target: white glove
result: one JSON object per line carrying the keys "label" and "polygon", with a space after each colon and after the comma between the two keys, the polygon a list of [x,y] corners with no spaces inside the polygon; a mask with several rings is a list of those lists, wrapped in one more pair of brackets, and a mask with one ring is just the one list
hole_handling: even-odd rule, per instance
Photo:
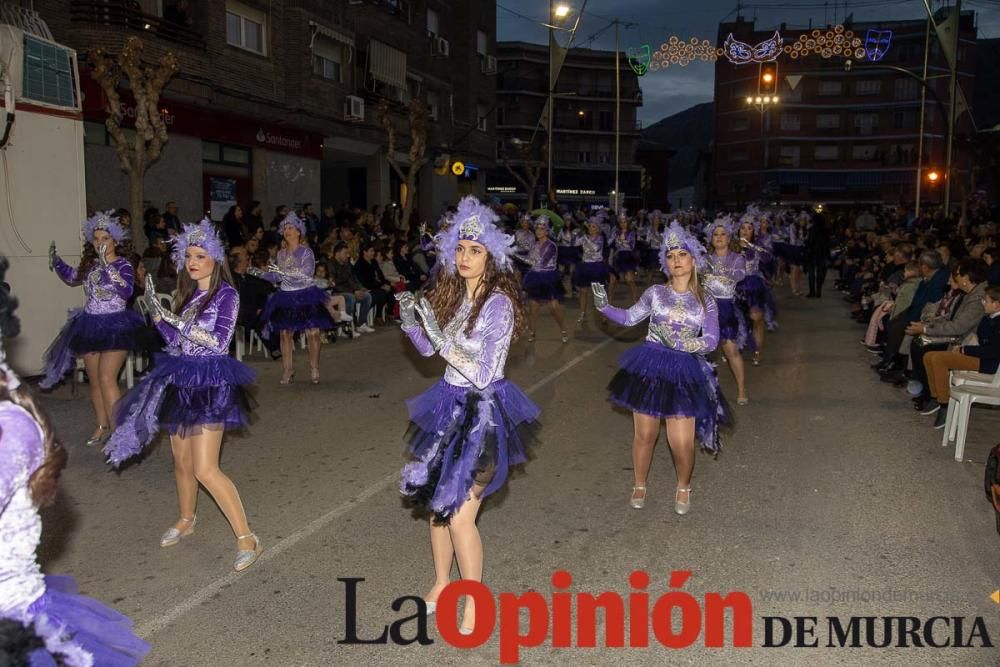
{"label": "white glove", "polygon": [[593,294],[595,309],[599,311],[607,307],[609,302],[606,290],[603,284],[594,282],[591,286]]}
{"label": "white glove", "polygon": [[429,340],[436,351],[440,351],[446,344],[447,340],[436,320],[431,304],[426,298],[422,298],[415,308],[421,319],[423,327]]}
{"label": "white glove", "polygon": [[401,328],[408,329],[415,327],[417,325],[416,316],[416,302],[413,293],[409,291],[406,291],[395,294],[395,298],[399,304],[400,310]]}
{"label": "white glove", "polygon": [[99,261],[102,267],[107,267],[109,263],[108,262],[106,255],[108,248],[107,243],[100,245],[97,252]]}

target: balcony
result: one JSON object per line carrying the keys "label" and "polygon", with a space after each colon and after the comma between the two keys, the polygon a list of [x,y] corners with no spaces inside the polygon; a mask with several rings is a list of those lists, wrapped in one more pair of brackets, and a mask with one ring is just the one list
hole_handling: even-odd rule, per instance
{"label": "balcony", "polygon": [[70,17],[72,22],[94,26],[105,26],[117,29],[121,28],[145,35],[153,35],[167,41],[201,49],[205,48],[205,42],[200,32],[195,28],[143,11],[143,4],[152,9],[152,3],[142,3],[125,0],[70,0]]}

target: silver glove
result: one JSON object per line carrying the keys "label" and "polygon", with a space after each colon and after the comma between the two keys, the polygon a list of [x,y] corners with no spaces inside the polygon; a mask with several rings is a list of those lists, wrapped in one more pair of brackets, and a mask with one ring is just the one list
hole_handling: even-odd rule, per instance
{"label": "silver glove", "polygon": [[249,267],[246,272],[248,275],[259,278],[264,272],[260,269],[256,267]]}
{"label": "silver glove", "polygon": [[272,262],[266,266],[268,272],[273,273],[281,277],[287,277],[289,274],[282,270],[276,263]]}
{"label": "silver glove", "polygon": [[57,256],[56,245],[53,240],[50,244],[48,251],[48,267],[50,271],[54,271],[55,261]]}
{"label": "silver glove", "polygon": [[401,328],[406,329],[411,329],[417,325],[416,316],[416,302],[413,293],[408,290],[395,294],[395,298],[399,304],[400,312]]}
{"label": "silver glove", "polygon": [[99,261],[102,267],[108,267],[108,261],[106,255],[108,248],[107,243],[100,245],[97,252]]}
{"label": "silver glove", "polygon": [[152,276],[147,273],[145,281],[145,290],[143,295],[143,299],[146,304],[149,313],[154,322],[158,322],[161,318],[160,313],[161,305],[157,297],[154,282]]}
{"label": "silver glove", "polygon": [[595,282],[591,284],[593,295],[595,309],[599,311],[607,307],[609,302],[606,290],[603,284]]}
{"label": "silver glove", "polygon": [[422,325],[429,340],[436,351],[440,351],[446,344],[447,340],[436,320],[431,303],[425,298],[421,298],[420,302],[416,305],[415,309],[422,321]]}

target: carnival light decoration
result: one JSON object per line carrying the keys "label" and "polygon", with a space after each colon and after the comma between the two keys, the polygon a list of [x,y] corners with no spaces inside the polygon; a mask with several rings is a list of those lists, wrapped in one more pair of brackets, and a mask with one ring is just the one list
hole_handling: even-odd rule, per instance
{"label": "carnival light decoration", "polygon": [[796,59],[813,55],[819,55],[824,58],[839,57],[853,58],[861,60],[867,56],[861,39],[843,25],[838,25],[833,28],[824,32],[818,29],[803,34],[793,43],[784,47],[784,52],[792,58]]}
{"label": "carnival light decoration", "polygon": [[627,57],[629,65],[637,76],[643,76],[649,69],[651,61],[651,48],[649,44],[645,44],[637,48],[630,47],[627,51]]}
{"label": "carnival light decoration", "polygon": [[890,47],[893,34],[891,30],[881,30],[869,29],[866,34],[865,41],[865,51],[869,61],[876,62],[882,60]]}
{"label": "carnival light decoration", "polygon": [[660,48],[653,53],[649,68],[650,72],[666,68],[672,65],[685,66],[694,61],[713,62],[721,55],[721,49],[716,49],[709,40],[699,40],[693,36],[689,41],[681,41],[677,36],[671,36],[668,41],[661,44]]}
{"label": "carnival light decoration", "polygon": [[755,46],[739,41],[730,33],[724,43],[722,49],[723,54],[731,63],[739,65],[754,62],[761,63],[776,60],[782,50],[783,39],[777,30],[772,37]]}

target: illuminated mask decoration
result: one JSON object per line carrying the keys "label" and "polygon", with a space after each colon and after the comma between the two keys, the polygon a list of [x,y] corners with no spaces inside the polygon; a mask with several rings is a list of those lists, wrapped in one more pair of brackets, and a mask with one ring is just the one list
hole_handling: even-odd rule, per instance
{"label": "illuminated mask decoration", "polygon": [[737,40],[731,32],[723,44],[723,53],[731,63],[739,65],[754,62],[760,63],[774,61],[782,51],[783,40],[777,30],[772,37],[754,46]]}
{"label": "illuminated mask decoration", "polygon": [[648,71],[651,60],[651,49],[649,43],[637,48],[629,48],[627,52],[627,58],[630,66],[637,76],[642,76]]}
{"label": "illuminated mask decoration", "polygon": [[870,61],[875,62],[882,60],[885,55],[888,51],[891,44],[892,34],[892,30],[881,30],[869,29],[866,33],[864,47],[866,55]]}

